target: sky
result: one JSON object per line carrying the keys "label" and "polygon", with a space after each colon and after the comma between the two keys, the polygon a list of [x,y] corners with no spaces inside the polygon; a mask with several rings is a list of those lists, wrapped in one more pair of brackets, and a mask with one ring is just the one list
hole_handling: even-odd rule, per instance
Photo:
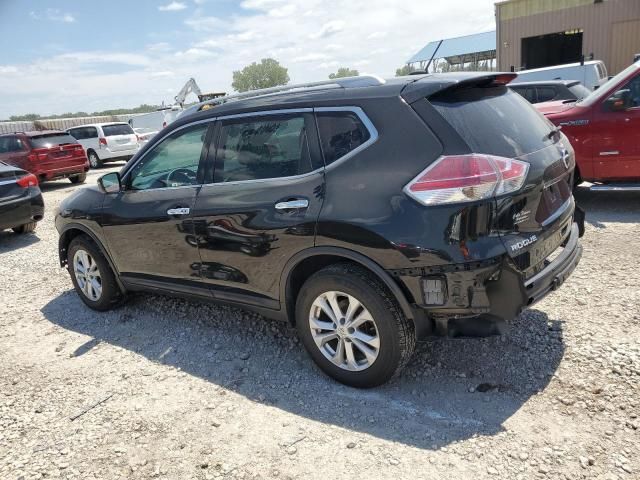
{"label": "sky", "polygon": [[288,68],[292,83],[324,80],[341,66],[388,77],[429,41],[495,29],[494,0],[126,0],[0,0],[0,30],[3,40],[0,49],[0,120],[18,114],[35,113],[42,115],[132,107],[142,104],[173,103],[174,97],[190,77],[195,78],[203,92],[231,92],[232,72],[268,56]]}

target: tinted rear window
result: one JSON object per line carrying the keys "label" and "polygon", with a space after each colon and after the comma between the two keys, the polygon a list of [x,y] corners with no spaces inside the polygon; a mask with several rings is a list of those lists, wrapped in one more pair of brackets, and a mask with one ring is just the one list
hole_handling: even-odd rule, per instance
{"label": "tinted rear window", "polygon": [[491,88],[464,88],[434,95],[428,99],[439,112],[456,130],[474,152],[492,154],[512,158],[539,150],[554,143],[548,136],[554,126],[521,96],[505,87],[493,87]]}
{"label": "tinted rear window", "polygon": [[105,125],[101,127],[106,137],[110,136],[121,135],[127,135],[134,134],[134,132],[130,126],[126,124],[117,124],[113,125]]}
{"label": "tinted rear window", "polygon": [[330,164],[354,150],[371,138],[368,130],[356,114],[352,112],[322,112],[316,114],[322,149],[324,156],[326,165]]}
{"label": "tinted rear window", "polygon": [[29,140],[33,148],[49,148],[49,147],[67,144],[73,144],[77,143],[75,138],[68,134],[48,134],[44,135],[31,137]]}

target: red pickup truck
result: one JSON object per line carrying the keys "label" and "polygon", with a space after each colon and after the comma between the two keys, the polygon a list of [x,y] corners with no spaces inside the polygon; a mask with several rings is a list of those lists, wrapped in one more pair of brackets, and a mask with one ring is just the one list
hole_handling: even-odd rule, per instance
{"label": "red pickup truck", "polygon": [[640,61],[633,64],[608,81],[581,101],[569,100],[540,103],[535,105],[548,119],[561,128],[570,141],[575,151],[577,165],[576,170],[576,185],[585,180],[594,183],[591,190],[640,190]]}

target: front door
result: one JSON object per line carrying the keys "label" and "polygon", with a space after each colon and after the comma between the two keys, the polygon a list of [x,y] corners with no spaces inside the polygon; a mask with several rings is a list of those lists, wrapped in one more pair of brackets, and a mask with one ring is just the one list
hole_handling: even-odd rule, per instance
{"label": "front door", "polygon": [[126,171],[123,176],[123,191],[114,195],[106,195],[103,211],[103,226],[109,249],[122,278],[125,282],[189,293],[202,293],[194,290],[198,288],[199,256],[196,241],[194,243],[191,213],[204,174],[203,167],[206,157],[211,121],[178,129],[159,142]]}
{"label": "front door", "polygon": [[596,177],[602,179],[635,181],[640,180],[640,75],[637,75],[618,90],[629,90],[631,101],[630,107],[622,111],[610,111],[603,105],[594,116],[595,123],[592,128],[594,133],[594,165]]}
{"label": "front door", "polygon": [[220,119],[214,173],[211,183],[204,185],[197,196],[193,219],[195,235],[201,255],[200,275],[210,286],[215,299],[231,301],[239,301],[273,309],[279,308],[279,286],[280,276],[287,261],[296,253],[314,245],[316,221],[322,205],[324,176],[313,116],[309,111],[301,110],[225,119]]}

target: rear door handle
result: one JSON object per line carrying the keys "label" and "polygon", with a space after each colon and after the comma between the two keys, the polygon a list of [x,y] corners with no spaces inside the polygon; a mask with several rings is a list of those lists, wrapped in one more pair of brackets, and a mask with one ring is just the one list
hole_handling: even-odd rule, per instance
{"label": "rear door handle", "polygon": [[275,209],[281,211],[286,210],[301,209],[308,208],[310,202],[306,199],[298,199],[294,200],[287,201],[275,203]]}
{"label": "rear door handle", "polygon": [[188,215],[190,212],[190,208],[186,207],[181,207],[177,208],[167,209],[167,215],[174,216],[179,216]]}

